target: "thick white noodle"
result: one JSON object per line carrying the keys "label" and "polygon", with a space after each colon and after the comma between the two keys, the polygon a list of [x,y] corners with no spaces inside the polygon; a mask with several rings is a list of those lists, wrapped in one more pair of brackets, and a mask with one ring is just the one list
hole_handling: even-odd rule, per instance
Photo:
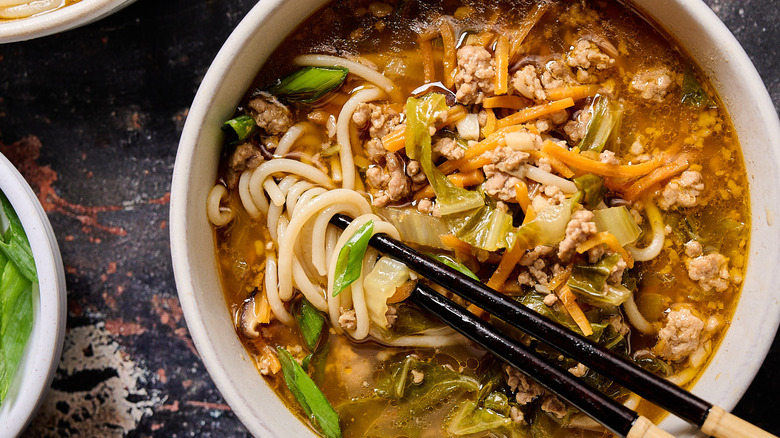
{"label": "thick white noodle", "polygon": [[[269,205],[264,188],[264,184],[267,178],[275,174],[284,173],[296,175],[309,180],[328,189],[334,187],[330,178],[324,173],[313,166],[295,160],[282,158],[277,158],[263,163],[252,172],[249,178],[248,186],[246,192],[250,197],[246,199],[244,193],[240,192],[245,207],[250,201],[254,204],[254,208],[263,214],[267,214]],[[242,176],[243,177],[250,171],[246,171]]]}
{"label": "thick white noodle", "polygon": [[328,264],[326,254],[333,252],[333,246],[329,246],[326,242],[326,237],[328,236],[329,222],[334,215],[339,213],[354,217],[360,214],[358,210],[353,204],[335,204],[323,210],[315,219],[312,230],[312,263],[320,276],[327,276]]}
{"label": "thick white noodle", "polygon": [[65,3],[61,0],[37,0],[33,1],[29,0],[25,1],[12,1],[6,0],[0,3],[0,18],[7,19],[19,19],[28,17],[58,8]]}
{"label": "thick white noodle", "polygon": [[278,293],[277,282],[277,265],[275,257],[271,251],[266,254],[266,261],[265,284],[266,292],[269,303],[274,314],[280,321],[286,325],[291,326],[294,324],[294,320],[290,314],[287,311]]}
{"label": "thick white noodle", "polygon": [[665,239],[665,227],[662,216],[653,200],[648,199],[644,204],[648,219],[650,223],[653,234],[652,242],[646,248],[637,248],[631,245],[627,245],[626,248],[635,261],[647,261],[657,257],[663,247]]}
{"label": "thick white noodle", "polygon": [[630,323],[638,330],[642,333],[647,335],[652,334],[655,332],[652,325],[646,320],[637,307],[632,294],[630,294],[628,300],[623,303],[623,309]]}
{"label": "thick white noodle", "polygon": [[438,334],[420,334],[404,336],[391,340],[385,338],[379,331],[371,330],[369,333],[381,343],[389,346],[400,347],[437,348],[466,343],[465,337],[451,329],[444,330],[437,331]]}
{"label": "thick white noodle", "polygon": [[280,206],[284,204],[285,200],[285,196],[283,192],[279,188],[273,178],[267,178],[263,183],[263,187],[266,192],[274,205]]}
{"label": "thick white noodle", "polygon": [[261,212],[256,205],[249,191],[249,185],[254,169],[245,171],[241,174],[238,185],[240,199],[244,208],[252,219],[257,219],[261,214]]}
{"label": "thick white noodle", "polygon": [[[278,231],[277,229],[279,220],[283,212],[283,206],[273,204],[269,206],[267,214],[266,222],[269,233],[272,239],[275,243],[278,243]],[[278,187],[281,191],[285,191],[295,184],[297,180],[294,176],[287,176],[279,183]]]}
{"label": "thick white noodle", "polygon": [[294,211],[299,199],[303,193],[315,186],[307,181],[300,181],[295,184],[291,186],[287,192],[286,199],[286,208],[289,216],[290,212]]}
{"label": "thick white noodle", "polygon": [[298,123],[289,128],[287,132],[283,135],[278,144],[273,154],[277,157],[282,157],[288,153],[295,142],[303,135],[305,131],[305,127],[302,123]]}
{"label": "thick white noodle", "polygon": [[315,54],[297,56],[293,61],[296,65],[322,67],[337,66],[347,68],[350,73],[361,77],[383,89],[386,93],[390,94],[394,88],[393,82],[381,73],[357,62],[340,57],[328,55]]}
{"label": "thick white noodle", "polygon": [[339,152],[342,176],[342,187],[348,189],[354,189],[355,185],[355,168],[352,149],[350,133],[350,128],[352,121],[352,117],[359,104],[368,102],[380,99],[385,94],[381,89],[373,88],[368,88],[359,91],[352,95],[342,107],[337,120],[337,141],[340,146]]}
{"label": "thick white noodle", "polygon": [[576,193],[578,190],[575,183],[571,181],[545,171],[537,167],[529,165],[525,165],[525,177],[545,185],[553,185],[559,187],[564,193],[569,194]]}
{"label": "thick white noodle", "polygon": [[291,269],[292,271],[291,261],[297,238],[304,224],[321,210],[335,203],[352,203],[357,205],[362,214],[368,214],[372,211],[369,203],[364,197],[355,191],[343,189],[336,189],[324,193],[318,196],[301,208],[297,208],[291,218],[289,227],[283,238],[280,235],[278,267],[279,285],[280,296],[284,297],[292,295]]}
{"label": "thick white noodle", "polygon": [[231,222],[234,216],[233,210],[228,207],[221,207],[222,202],[228,195],[226,187],[221,184],[216,184],[211,190],[207,199],[207,215],[211,223],[217,227],[221,227]]}

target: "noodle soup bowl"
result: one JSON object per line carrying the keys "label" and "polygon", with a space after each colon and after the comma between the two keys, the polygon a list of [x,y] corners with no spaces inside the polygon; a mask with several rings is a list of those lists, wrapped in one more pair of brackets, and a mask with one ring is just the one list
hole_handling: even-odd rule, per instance
{"label": "noodle soup bowl", "polygon": [[[265,437],[312,436],[312,432],[289,410],[259,374],[236,334],[233,321],[222,293],[215,253],[215,238],[206,213],[206,200],[215,180],[223,140],[221,126],[230,117],[263,63],[287,34],[325,2],[318,0],[267,0],[258,3],[229,37],[204,79],[191,107],[182,136],[175,165],[171,198],[171,249],[178,292],[191,335],[211,376],[227,402],[252,434]],[[752,215],[748,262],[742,294],[733,321],[711,363],[691,391],[726,410],[733,408],[753,379],[775,336],[780,318],[776,286],[780,281],[775,264],[780,259],[779,228],[780,199],[774,188],[780,186],[780,127],[774,107],[760,78],[746,54],[727,29],[703,2],[682,0],[638,0],[631,3],[646,16],[658,23],[696,60],[714,84],[732,119],[741,142],[749,179]],[[662,421],[662,427],[678,436],[694,433],[687,424],[671,416]]]}

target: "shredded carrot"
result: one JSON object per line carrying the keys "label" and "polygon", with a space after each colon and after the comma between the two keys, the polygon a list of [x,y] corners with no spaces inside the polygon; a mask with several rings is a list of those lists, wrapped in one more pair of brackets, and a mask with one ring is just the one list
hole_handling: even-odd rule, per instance
{"label": "shredded carrot", "polygon": [[263,291],[260,298],[259,303],[254,303],[257,307],[258,322],[262,324],[268,324],[271,320],[272,310],[265,291]]}
{"label": "shredded carrot", "polygon": [[515,184],[516,195],[516,199],[521,208],[524,213],[526,213],[530,204],[530,199],[529,197],[527,184],[522,180]]}
{"label": "shredded carrot", "polygon": [[573,264],[570,264],[556,275],[549,281],[547,286],[550,290],[554,291],[562,285],[567,282],[570,276],[573,269]]}
{"label": "shredded carrot", "polygon": [[280,363],[274,348],[268,345],[264,345],[260,351],[260,357],[257,363],[264,363],[268,365],[268,369],[271,374],[277,374],[281,369],[281,363]]}
{"label": "shredded carrot", "polygon": [[490,31],[484,31],[470,38],[473,45],[478,45],[487,48],[492,42],[495,37],[495,33]]}
{"label": "shredded carrot", "polygon": [[576,251],[581,254],[599,245],[604,244],[613,251],[621,255],[629,268],[632,268],[634,263],[633,257],[620,245],[616,237],[612,233],[606,232],[600,232],[592,236],[577,246]]}
{"label": "shredded carrot", "polygon": [[548,154],[541,151],[532,150],[527,152],[536,159],[544,158],[548,160],[552,169],[557,173],[565,178],[569,179],[575,176],[575,172],[564,163],[556,158]]}
{"label": "shredded carrot", "polygon": [[487,283],[487,286],[499,291],[500,291],[504,284],[511,274],[517,264],[520,260],[527,249],[530,249],[530,242],[521,236],[519,235],[512,248],[505,251],[497,268]]}
{"label": "shredded carrot", "polygon": [[526,106],[528,101],[521,97],[513,95],[503,95],[501,96],[494,96],[488,97],[483,100],[483,108],[507,108],[517,110]]}
{"label": "shredded carrot", "polygon": [[525,224],[529,223],[534,220],[536,216],[536,212],[532,205],[529,204],[529,205],[526,212],[525,211],[525,216],[522,225],[527,225]]}
{"label": "shredded carrot", "polygon": [[683,172],[689,166],[688,157],[683,154],[673,161],[665,165],[654,170],[644,177],[635,182],[625,190],[623,191],[624,199],[631,201],[637,199],[646,191],[660,182]]}
{"label": "shredded carrot", "polygon": [[498,129],[523,123],[540,118],[555,112],[574,106],[574,100],[570,98],[563,99],[523,109],[511,115],[499,120],[497,125]]}
{"label": "shredded carrot", "polygon": [[[381,138],[382,144],[388,152],[395,152],[405,147],[405,124],[402,124],[395,127],[392,131]],[[456,123],[464,118],[468,113],[467,109],[461,105],[458,105],[448,108],[448,114],[444,124],[437,124],[437,130],[443,126]]]}
{"label": "shredded carrot", "polygon": [[473,314],[479,318],[480,318],[486,314],[488,312],[486,312],[481,308],[473,304],[471,304],[467,306],[467,310],[468,310],[473,313]]}
{"label": "shredded carrot", "polygon": [[417,280],[409,280],[400,286],[396,288],[395,293],[391,297],[387,299],[387,303],[390,304],[398,303],[406,300],[410,296],[414,289],[417,283]]}
{"label": "shredded carrot", "polygon": [[442,39],[444,51],[443,62],[443,67],[444,75],[443,82],[446,87],[449,88],[453,87],[456,69],[456,45],[455,36],[452,28],[447,21],[442,21],[439,28]]}
{"label": "shredded carrot", "polygon": [[600,85],[578,85],[574,86],[564,86],[559,88],[551,89],[546,91],[547,99],[552,101],[567,98],[571,98],[576,101],[589,97],[595,96],[600,88]]}
{"label": "shredded carrot", "polygon": [[487,115],[487,119],[485,125],[482,129],[482,133],[485,138],[489,136],[496,131],[497,121],[495,114],[493,109],[485,109]]}
{"label": "shredded carrot", "polygon": [[[448,175],[448,179],[455,185],[459,187],[467,187],[479,184],[483,182],[485,178],[483,172],[479,170],[473,170],[473,171]],[[414,198],[416,200],[434,197],[435,193],[432,186],[428,185],[415,193]]]}
{"label": "shredded carrot", "polygon": [[419,39],[420,52],[422,59],[423,65],[424,79],[425,83],[431,83],[435,81],[435,72],[433,48],[430,39],[421,35]]}
{"label": "shredded carrot", "polygon": [[471,245],[459,239],[455,235],[449,234],[439,236],[443,245],[456,251],[457,252],[468,254],[471,252]]}
{"label": "shredded carrot", "polygon": [[592,328],[586,316],[578,304],[575,296],[569,287],[564,284],[556,293],[558,297],[572,318],[581,330],[585,336],[589,336],[593,334]]}
{"label": "shredded carrot", "polygon": [[560,160],[570,166],[583,171],[593,173],[601,176],[614,177],[623,177],[627,178],[644,176],[660,166],[666,158],[664,155],[659,155],[644,163],[633,165],[624,165],[603,163],[599,161],[587,158],[573,150],[570,151],[548,140],[543,144],[542,151]]}
{"label": "shredded carrot", "polygon": [[544,2],[539,2],[534,6],[533,10],[528,13],[527,18],[518,30],[514,34],[510,42],[510,59],[514,58],[520,51],[521,46],[525,39],[532,29],[542,17],[550,6]]}
{"label": "shredded carrot", "polygon": [[405,124],[397,126],[390,132],[381,138],[381,141],[384,148],[390,152],[395,152],[405,147]]}
{"label": "shredded carrot", "polygon": [[474,158],[470,159],[461,166],[460,169],[461,172],[468,172],[473,171],[477,169],[480,169],[486,165],[492,163],[492,158],[484,156],[479,156]]}
{"label": "shredded carrot", "polygon": [[494,77],[495,81],[495,95],[503,95],[507,93],[508,89],[509,47],[509,39],[503,34],[498,37],[494,53],[495,61],[495,69],[496,73]]}

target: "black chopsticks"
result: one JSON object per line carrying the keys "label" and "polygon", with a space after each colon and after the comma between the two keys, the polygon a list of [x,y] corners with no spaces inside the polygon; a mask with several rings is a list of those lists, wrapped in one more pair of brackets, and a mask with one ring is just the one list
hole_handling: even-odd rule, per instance
{"label": "black chopsticks", "polygon": [[[657,405],[700,428],[706,433],[716,437],[771,437],[774,436],[728,413],[666,380],[651,373],[620,356],[580,335],[560,326],[520,304],[503,296],[484,284],[472,279],[394,239],[382,234],[376,234],[368,242],[373,248],[406,264],[419,274],[440,285],[526,333],[620,384]],[[343,230],[352,221],[349,217],[338,214],[329,221]],[[625,425],[623,420],[606,426],[616,432]],[[416,297],[421,297],[428,302],[442,304],[437,300],[432,302],[427,294],[417,293]],[[452,312],[448,308],[437,305],[442,312]],[[453,319],[463,319],[464,314]]]}

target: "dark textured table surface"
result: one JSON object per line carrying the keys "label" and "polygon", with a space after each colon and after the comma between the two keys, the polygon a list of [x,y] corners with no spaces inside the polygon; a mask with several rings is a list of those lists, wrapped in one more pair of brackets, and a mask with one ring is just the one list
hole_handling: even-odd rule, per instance
{"label": "dark textured table surface", "polygon": [[[177,298],[170,261],[167,223],[170,180],[179,136],[194,94],[213,57],[236,24],[256,2],[249,0],[141,0],[118,13],[91,25],[52,37],[0,46],[0,151],[13,161],[36,190],[52,222],[63,255],[68,285],[68,331],[61,363],[47,400],[25,436],[120,436],[248,436],[214,386],[193,347]],[[776,108],[780,108],[780,57],[780,15],[773,0],[705,0],[746,48],[766,83]],[[734,412],[775,434],[780,434],[777,395],[780,391],[780,342],[778,338],[752,386]]]}

